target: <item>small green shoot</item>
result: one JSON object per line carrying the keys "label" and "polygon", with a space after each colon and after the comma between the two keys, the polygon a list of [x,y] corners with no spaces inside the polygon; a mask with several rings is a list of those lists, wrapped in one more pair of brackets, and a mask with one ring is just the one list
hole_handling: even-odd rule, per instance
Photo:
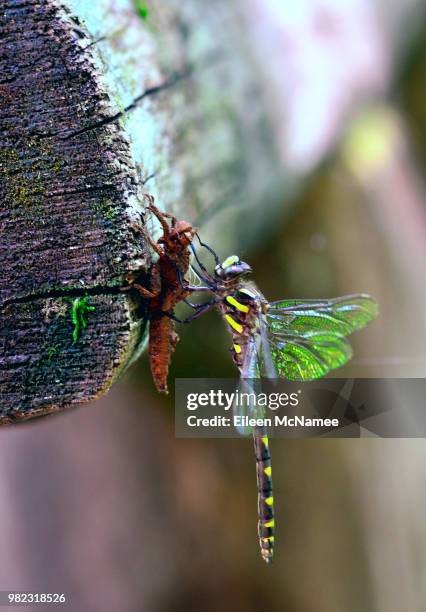
{"label": "small green shoot", "polygon": [[147,19],[149,15],[149,11],[148,7],[144,1],[142,0],[134,0],[134,3],[136,11],[138,15],[141,19],[145,20]]}
{"label": "small green shoot", "polygon": [[78,297],[73,301],[72,306],[72,320],[74,324],[73,339],[73,344],[75,344],[81,334],[82,330],[87,328],[86,313],[95,311],[95,306],[88,305],[88,297]]}

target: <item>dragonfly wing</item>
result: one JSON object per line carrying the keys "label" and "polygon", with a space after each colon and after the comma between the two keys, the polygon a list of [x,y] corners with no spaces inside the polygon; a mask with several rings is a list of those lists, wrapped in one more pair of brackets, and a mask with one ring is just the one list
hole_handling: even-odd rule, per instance
{"label": "dragonfly wing", "polygon": [[260,333],[260,365],[261,375],[265,377],[265,378],[274,379],[278,377],[276,368],[274,364],[267,327],[267,323],[264,317],[260,315],[259,319]]}
{"label": "dragonfly wing", "polygon": [[272,303],[267,318],[272,357],[279,375],[290,380],[310,380],[322,377],[330,371],[345,364],[352,357],[352,350],[345,337],[354,331],[363,327],[378,314],[378,304],[369,296],[361,294],[328,300],[316,300],[306,301],[288,300]]}
{"label": "dragonfly wing", "polygon": [[274,334],[271,338],[271,348],[274,361],[279,376],[291,380],[311,380],[319,378],[336,368],[343,366],[352,357],[352,350],[347,340],[334,334],[314,331],[295,334],[291,333]]}
{"label": "dragonfly wing", "polygon": [[245,379],[254,379],[259,377],[258,368],[258,355],[256,343],[255,338],[251,337],[250,338],[246,346],[244,358],[242,366],[240,369],[241,378]]}
{"label": "dragonfly wing", "polygon": [[271,303],[267,317],[268,321],[268,327],[273,331],[282,331],[283,327],[292,331],[308,331],[319,330],[333,332],[340,336],[346,336],[354,331],[363,327],[378,315],[378,304],[372,297],[365,294],[356,294],[328,300],[310,300],[306,301],[292,300],[284,300]]}
{"label": "dragonfly wing", "polygon": [[246,436],[253,433],[253,428],[243,423],[242,420],[247,417],[259,417],[259,409],[256,404],[255,397],[260,391],[259,366],[258,352],[255,338],[251,337],[246,346],[246,350],[242,366],[240,370],[241,377],[239,383],[237,391],[238,391],[240,401],[234,401],[233,408],[234,417],[240,417],[241,425],[236,424],[236,429],[241,435]]}

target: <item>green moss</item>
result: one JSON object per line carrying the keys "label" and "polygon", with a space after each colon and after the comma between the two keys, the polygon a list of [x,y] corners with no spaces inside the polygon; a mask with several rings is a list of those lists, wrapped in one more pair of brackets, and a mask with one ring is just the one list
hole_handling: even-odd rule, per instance
{"label": "green moss", "polygon": [[117,215],[117,211],[116,209],[112,207],[112,202],[109,200],[105,201],[103,201],[101,205],[102,206],[103,214],[104,218],[110,221],[112,221]]}
{"label": "green moss", "polygon": [[52,359],[56,356],[59,351],[59,350],[57,346],[49,346],[46,352],[48,361],[52,361]]}
{"label": "green moss", "polygon": [[134,0],[134,4],[136,11],[138,15],[141,19],[145,20],[148,18],[149,14],[149,9],[146,3],[142,0]]}
{"label": "green moss", "polygon": [[71,315],[74,326],[73,337],[73,344],[75,344],[80,336],[83,330],[87,327],[87,323],[86,318],[87,313],[95,311],[95,306],[89,305],[88,302],[88,297],[78,297],[73,301]]}
{"label": "green moss", "polygon": [[119,209],[115,208],[112,200],[108,198],[104,198],[99,202],[94,205],[96,213],[104,219],[108,221],[113,221],[119,214]]}
{"label": "green moss", "polygon": [[58,173],[63,166],[64,162],[54,154],[52,147],[46,143],[40,143],[33,139],[28,139],[22,146],[20,150],[6,148],[0,149],[0,178],[6,187],[5,204],[10,208],[22,208],[33,209],[33,213],[37,216],[42,212],[41,204],[47,195],[46,180],[51,179],[52,173]]}

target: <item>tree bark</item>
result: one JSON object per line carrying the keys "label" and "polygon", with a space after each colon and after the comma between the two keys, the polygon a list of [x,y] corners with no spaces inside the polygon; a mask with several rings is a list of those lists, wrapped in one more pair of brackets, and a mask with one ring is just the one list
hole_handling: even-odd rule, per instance
{"label": "tree bark", "polygon": [[[65,5],[52,0],[5,1],[0,20],[0,124],[1,128],[0,289],[1,340],[0,349],[0,424],[57,411],[71,405],[94,399],[106,390],[140,348],[146,326],[141,306],[120,292],[125,275],[136,268],[149,273],[150,258],[142,239],[130,226],[143,215],[143,191],[150,190],[160,207],[199,224],[211,219],[205,234],[221,233],[221,247],[238,241],[244,216],[245,243],[258,234],[268,214],[255,212],[266,193],[279,193],[279,170],[275,160],[273,142],[262,106],[261,88],[248,58],[234,3],[219,2],[214,8],[200,7],[198,2],[173,3],[155,10],[146,22],[139,18],[131,1],[125,11],[112,0],[95,4],[72,0]],[[85,297],[95,311],[87,314],[87,326],[73,344],[72,300]],[[148,226],[155,236],[158,228]]]}

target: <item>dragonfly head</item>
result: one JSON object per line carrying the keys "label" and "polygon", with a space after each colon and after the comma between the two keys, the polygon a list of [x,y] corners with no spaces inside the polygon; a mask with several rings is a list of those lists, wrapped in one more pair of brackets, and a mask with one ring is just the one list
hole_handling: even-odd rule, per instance
{"label": "dragonfly head", "polygon": [[215,272],[216,276],[223,280],[229,280],[251,273],[252,271],[251,267],[246,263],[240,260],[238,256],[232,255],[227,258],[220,264],[216,265]]}

